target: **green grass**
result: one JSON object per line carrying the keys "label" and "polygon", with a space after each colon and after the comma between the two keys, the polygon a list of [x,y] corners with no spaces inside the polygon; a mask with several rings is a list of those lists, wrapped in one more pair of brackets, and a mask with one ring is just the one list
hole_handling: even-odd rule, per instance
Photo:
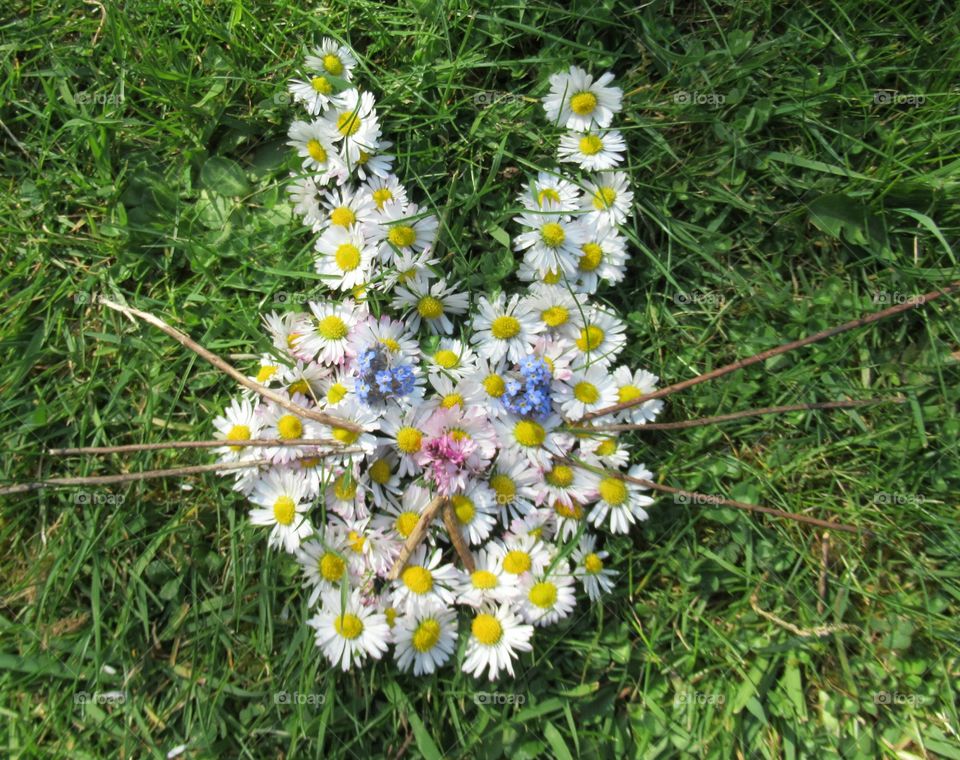
{"label": "green grass", "polygon": [[[360,57],[359,77],[377,96],[384,129],[397,144],[397,174],[441,215],[444,266],[474,289],[493,288],[515,265],[498,229],[514,234],[512,202],[525,173],[549,162],[556,138],[537,104],[551,72],[570,63],[614,69],[628,95],[623,119],[638,203],[628,281],[604,296],[629,318],[629,360],[673,382],[959,279],[960,167],[959,18],[951,2],[657,3],[576,0],[569,8],[545,4],[438,2],[299,4],[225,2],[49,4],[13,0],[0,23],[0,229],[0,420],[3,481],[144,469],[207,461],[202,453],[147,453],[133,457],[53,459],[47,447],[202,438],[234,389],[229,381],[163,335],[95,306],[94,294],[117,294],[170,320],[220,355],[257,353],[266,347],[258,314],[276,307],[276,294],[312,291],[310,240],[293,219],[282,187],[295,161],[283,144],[293,110],[280,96],[306,46],[328,33],[350,42]],[[806,526],[660,498],[643,528],[608,544],[618,558],[619,586],[601,607],[582,607],[570,624],[539,632],[515,679],[490,686],[450,669],[418,680],[385,663],[346,676],[328,670],[303,623],[307,604],[290,561],[266,551],[263,533],[246,525],[245,504],[213,476],[90,491],[101,503],[77,504],[75,488],[4,498],[0,512],[0,755],[13,758],[158,757],[184,743],[187,757],[489,757],[730,756],[957,757],[960,585],[957,298],[950,298],[670,397],[663,419],[680,419],[773,404],[904,394],[908,404],[762,418],[637,438],[633,451],[668,484],[829,518],[873,531],[870,539],[832,532],[824,565],[822,531]],[[224,158],[243,168],[228,196],[207,185]],[[76,693],[125,692],[124,704],[76,704]],[[478,107],[474,96],[490,92],[524,96]],[[304,704],[276,704],[279,691],[310,695]]]}

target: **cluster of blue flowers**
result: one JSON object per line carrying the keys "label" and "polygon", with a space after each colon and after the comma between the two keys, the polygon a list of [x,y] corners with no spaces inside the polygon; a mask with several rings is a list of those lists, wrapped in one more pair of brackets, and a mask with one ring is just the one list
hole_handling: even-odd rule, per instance
{"label": "cluster of blue flowers", "polygon": [[385,402],[388,397],[405,396],[414,391],[415,377],[412,367],[405,365],[389,366],[389,358],[383,345],[366,350],[357,357],[359,376],[355,384],[355,390],[361,401],[369,406]]}
{"label": "cluster of blue flowers", "polygon": [[501,399],[505,407],[514,414],[525,417],[546,418],[552,410],[552,403],[550,390],[551,372],[545,361],[540,357],[529,355],[520,361],[520,377],[507,380],[506,389]]}

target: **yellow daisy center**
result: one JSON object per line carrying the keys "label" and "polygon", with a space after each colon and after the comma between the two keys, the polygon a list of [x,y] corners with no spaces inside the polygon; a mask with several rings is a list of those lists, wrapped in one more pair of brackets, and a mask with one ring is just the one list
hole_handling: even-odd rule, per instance
{"label": "yellow daisy center", "polygon": [[516,336],[521,331],[521,324],[516,317],[506,315],[495,318],[492,322],[491,329],[492,337],[502,340],[508,340]]}
{"label": "yellow daisy center", "polygon": [[326,77],[322,76],[316,76],[311,79],[311,87],[317,92],[321,94],[327,95],[331,93],[333,89],[332,85]]}
{"label": "yellow daisy center", "polygon": [[514,431],[515,440],[522,446],[527,447],[538,447],[543,443],[546,437],[546,431],[541,425],[531,420],[520,420],[515,424]]}
{"label": "yellow daisy center", "polygon": [[438,319],[443,313],[443,305],[441,301],[432,296],[424,296],[419,300],[417,308],[421,317],[427,319]]}
{"label": "yellow daisy center", "polygon": [[354,245],[347,243],[339,246],[335,253],[336,264],[341,271],[348,272],[356,269],[360,262],[361,258],[360,250]]}
{"label": "yellow daisy center", "polygon": [[561,197],[555,188],[543,188],[538,195],[538,202],[541,207],[545,205],[545,202],[549,201],[556,204],[561,204]]}
{"label": "yellow daisy center", "polygon": [[612,456],[616,451],[618,447],[617,440],[614,438],[608,438],[599,443],[596,449],[596,455],[603,457]]}
{"label": "yellow daisy center", "polygon": [[476,511],[473,502],[467,497],[458,493],[452,497],[451,501],[458,520],[463,524],[469,524],[474,518]]}
{"label": "yellow daisy center", "polygon": [[319,164],[326,163],[328,157],[327,152],[321,143],[315,139],[309,139],[306,144],[306,150],[312,159]]}
{"label": "yellow daisy center", "polygon": [[506,554],[503,564],[504,570],[510,574],[519,575],[529,570],[532,563],[530,555],[526,552],[518,550],[512,550]]}
{"label": "yellow daisy center", "polygon": [[334,494],[337,499],[341,501],[351,501],[355,498],[357,491],[357,482],[348,473],[344,473],[334,481]]}
{"label": "yellow daisy center", "polygon": [[310,388],[309,383],[304,379],[302,378],[294,382],[289,385],[287,390],[291,397],[297,393],[301,394],[308,397],[310,396]]}
{"label": "yellow daisy center", "polygon": [[341,206],[332,210],[330,214],[330,220],[333,225],[344,227],[349,227],[356,222],[356,216],[353,210],[345,206]]}
{"label": "yellow daisy center", "polygon": [[406,225],[396,225],[391,227],[387,235],[389,241],[396,247],[401,248],[412,246],[416,241],[416,233],[413,227]]}
{"label": "yellow daisy center", "polygon": [[504,379],[498,375],[493,374],[486,377],[483,382],[484,388],[489,395],[496,398],[501,397],[505,392],[506,388]]}
{"label": "yellow daisy center", "polygon": [[535,584],[530,590],[528,596],[531,603],[542,609],[549,609],[553,607],[557,598],[557,589],[554,583],[545,581]]}
{"label": "yellow daisy center", "polygon": [[576,384],[574,388],[574,397],[579,401],[585,404],[595,404],[599,398],[599,392],[596,386],[589,382],[583,381]]}
{"label": "yellow daisy center", "polygon": [[585,116],[591,114],[597,106],[597,99],[595,94],[589,91],[582,91],[575,94],[571,97],[570,106],[575,113],[581,116]]}
{"label": "yellow daisy center", "polygon": [[275,519],[278,524],[286,526],[292,524],[295,512],[295,504],[292,498],[286,495],[282,495],[274,502],[273,509]]}
{"label": "yellow daisy center", "polygon": [[441,367],[445,369],[450,369],[458,365],[459,359],[458,355],[451,350],[444,349],[434,353],[434,361]]}
{"label": "yellow daisy center", "polygon": [[640,397],[644,394],[641,389],[633,385],[626,385],[618,388],[618,399],[620,403],[628,402]]}
{"label": "yellow daisy center", "polygon": [[265,365],[260,368],[256,377],[257,383],[264,383],[272,377],[277,372],[277,366]]}
{"label": "yellow daisy center", "polygon": [[361,125],[361,120],[359,114],[353,111],[340,114],[337,121],[337,128],[341,135],[349,137],[355,134],[359,129]]}
{"label": "yellow daisy center", "polygon": [[516,486],[513,480],[508,476],[501,473],[497,473],[490,478],[489,483],[497,495],[497,500],[499,504],[506,504],[512,502],[516,494]]}
{"label": "yellow daisy center", "polygon": [[343,71],[343,64],[337,55],[328,53],[323,58],[323,65],[326,71],[332,75],[339,76]]}
{"label": "yellow daisy center", "polygon": [[589,134],[581,138],[579,142],[579,146],[580,152],[584,155],[591,156],[600,152],[603,148],[603,142],[597,135]]}
{"label": "yellow daisy center", "polygon": [[429,651],[436,645],[440,637],[441,627],[438,621],[434,619],[426,619],[420,623],[413,635],[411,641],[413,648],[422,653]]}
{"label": "yellow daisy center", "polygon": [[412,566],[405,569],[402,574],[401,578],[403,582],[409,590],[416,594],[425,594],[431,591],[433,587],[433,580],[432,575],[429,570],[419,566]]}
{"label": "yellow daisy center", "polygon": [[567,322],[569,318],[569,313],[568,309],[562,306],[556,305],[546,309],[541,312],[541,318],[545,324],[551,327],[557,327]]}
{"label": "yellow daisy center", "polygon": [[352,614],[345,614],[334,619],[334,630],[341,636],[346,639],[352,640],[358,638],[363,631],[364,627],[360,618]]}
{"label": "yellow daisy center", "polygon": [[462,395],[458,393],[452,393],[444,396],[441,401],[441,406],[448,409],[452,408],[454,406],[458,405],[462,407],[465,406],[465,401]]}
{"label": "yellow daisy center", "polygon": [[542,357],[548,368],[551,374],[555,374],[555,366],[553,360],[547,356]]}
{"label": "yellow daisy center", "polygon": [[546,222],[541,229],[541,237],[545,245],[551,248],[557,248],[562,245],[566,237],[564,229],[561,225],[555,222]]}
{"label": "yellow daisy center", "polygon": [[406,539],[412,532],[419,520],[419,514],[412,512],[404,512],[399,515],[395,521],[394,527],[398,534]]}
{"label": "yellow daisy center", "polygon": [[471,580],[473,587],[477,589],[486,590],[496,588],[497,584],[497,579],[495,574],[486,570],[477,570],[472,573]]}
{"label": "yellow daisy center", "polygon": [[598,210],[602,210],[610,208],[616,199],[617,194],[613,187],[606,186],[598,189],[593,198],[593,206]]}
{"label": "yellow daisy center", "polygon": [[358,554],[362,553],[364,549],[366,538],[355,531],[350,531],[348,534],[348,540],[351,550]]}
{"label": "yellow daisy center", "polygon": [[578,268],[582,271],[595,271],[602,261],[603,253],[602,248],[596,243],[591,242],[583,245],[581,249],[583,254],[578,262]]}
{"label": "yellow daisy center", "polygon": [[334,315],[330,315],[319,321],[317,325],[317,330],[321,337],[330,341],[342,340],[349,334],[349,328],[341,317]]}
{"label": "yellow daisy center", "polygon": [[376,204],[381,211],[386,203],[393,200],[394,196],[392,192],[389,188],[383,187],[373,191],[372,197]]}
{"label": "yellow daisy center", "polygon": [[552,271],[554,270],[548,270],[543,276],[543,283],[552,285],[559,283],[561,278],[561,270]]}
{"label": "yellow daisy center", "polygon": [[342,427],[334,426],[331,430],[331,434],[336,440],[345,445],[350,445],[356,442],[360,435],[360,431],[352,431]]}
{"label": "yellow daisy center", "polygon": [[573,483],[574,477],[574,472],[569,466],[563,465],[557,465],[550,472],[545,475],[545,479],[547,483],[554,487],[567,488]]}
{"label": "yellow daisy center", "polygon": [[384,485],[388,483],[392,475],[390,464],[388,460],[384,458],[380,458],[370,466],[368,471],[371,478],[374,482],[380,485]]}
{"label": "yellow daisy center", "polygon": [[[249,426],[240,424],[242,425],[234,425],[228,432],[226,438],[229,440],[249,440],[251,437],[251,432]],[[237,446],[228,447],[233,451],[240,451],[245,447]]]}
{"label": "yellow daisy center", "polygon": [[584,567],[587,572],[591,574],[595,574],[600,573],[603,569],[603,560],[595,553],[588,553],[584,559]]}
{"label": "yellow daisy center", "polygon": [[486,646],[492,646],[498,643],[501,639],[503,634],[503,630],[502,626],[495,616],[487,613],[483,613],[478,615],[473,621],[471,627],[472,634],[477,641]]}
{"label": "yellow daisy center", "polygon": [[358,156],[356,163],[358,165],[365,165],[371,157],[371,154],[361,149]]}
{"label": "yellow daisy center", "polygon": [[422,442],[422,433],[417,429],[410,427],[403,427],[397,432],[396,439],[398,449],[405,454],[411,454],[420,451]]}
{"label": "yellow daisy center", "polygon": [[329,404],[334,405],[339,404],[347,394],[347,388],[343,385],[339,383],[333,383],[327,391],[327,400]]}
{"label": "yellow daisy center", "polygon": [[394,339],[387,337],[381,339],[380,343],[386,347],[389,351],[394,352],[398,352],[401,348],[399,343]]}
{"label": "yellow daisy center", "polygon": [[583,352],[594,351],[602,344],[605,338],[605,333],[601,328],[595,325],[590,325],[581,329],[580,336],[576,342],[577,347]]}
{"label": "yellow daisy center", "polygon": [[332,552],[326,552],[321,558],[318,567],[321,576],[327,581],[333,583],[339,582],[343,576],[346,566],[344,560],[340,557]]}
{"label": "yellow daisy center", "polygon": [[554,510],[557,515],[564,518],[575,520],[580,520],[583,516],[584,512],[582,506],[574,500],[571,500],[571,504],[569,506],[558,501],[554,503]]}
{"label": "yellow daisy center", "polygon": [[628,494],[628,490],[623,480],[611,476],[600,481],[598,488],[601,499],[612,506],[620,506],[627,500]]}
{"label": "yellow daisy center", "polygon": [[302,437],[303,427],[301,420],[297,417],[291,414],[287,414],[280,417],[277,422],[277,429],[279,438],[286,440],[298,439]]}

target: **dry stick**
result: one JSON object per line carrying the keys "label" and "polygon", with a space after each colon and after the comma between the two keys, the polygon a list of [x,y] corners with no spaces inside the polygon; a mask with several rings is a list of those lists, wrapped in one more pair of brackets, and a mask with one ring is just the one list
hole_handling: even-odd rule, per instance
{"label": "dry stick", "polygon": [[446,500],[444,496],[438,495],[426,506],[417,523],[405,541],[393,566],[386,576],[387,580],[396,580],[399,576],[409,558],[425,536],[428,529],[435,519]]}
{"label": "dry stick", "polygon": [[463,538],[451,500],[446,499],[442,512],[443,521],[452,543],[465,569],[472,574],[475,570],[475,565],[472,553]]}
{"label": "dry stick", "polygon": [[700,383],[708,381],[763,361],[767,359],[859,327],[865,326],[872,323],[909,310],[947,294],[960,290],[960,281],[956,281],[939,290],[909,299],[905,302],[800,339],[767,350],[712,371],[640,396],[632,400],[606,407],[584,415],[583,420],[587,420],[628,409],[652,399],[662,398]]}
{"label": "dry stick", "polygon": [[796,411],[851,408],[880,403],[905,403],[908,399],[899,397],[884,399],[848,400],[825,402],[819,402],[752,409],[717,416],[698,418],[677,422],[603,425],[575,428],[576,432],[608,432],[638,430],[669,430],[690,428],[755,416]]}
{"label": "dry stick", "polygon": [[172,327],[162,320],[147,312],[113,302],[101,297],[99,303],[128,316],[135,316],[158,328],[177,341],[209,362],[242,385],[297,415],[331,426],[354,432],[362,432],[362,428],[352,422],[299,406],[275,391],[251,380],[234,367],[193,340],[186,334]]}
{"label": "dry stick", "polygon": [[116,445],[118,446],[49,449],[48,454],[54,456],[67,456],[74,455],[128,453],[172,449],[192,449],[215,448],[228,446],[243,447],[279,447],[302,446],[342,446],[340,442],[334,439],[247,439],[243,440],[226,439],[222,440],[190,441],[172,441],[159,443]]}

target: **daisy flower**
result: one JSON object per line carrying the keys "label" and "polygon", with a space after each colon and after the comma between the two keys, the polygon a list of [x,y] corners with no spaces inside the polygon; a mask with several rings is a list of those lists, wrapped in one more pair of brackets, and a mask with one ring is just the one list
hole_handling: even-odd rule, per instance
{"label": "daisy flower", "polygon": [[[310,419],[302,417],[268,400],[259,410],[261,421],[261,436],[268,439],[294,440],[299,439],[317,439],[325,437],[319,424]],[[316,446],[277,446],[264,448],[263,454],[279,465],[313,454],[316,450]],[[301,394],[295,394],[291,400],[294,404],[309,409],[315,405]]]}
{"label": "daisy flower", "polygon": [[428,419],[432,414],[432,409],[415,407],[405,410],[395,407],[390,407],[380,422],[381,441],[394,447],[399,458],[398,473],[402,478],[408,475],[418,475],[422,469],[415,459],[421,452],[426,435],[424,428]]}
{"label": "daisy flower", "polygon": [[597,364],[601,366],[609,366],[626,344],[625,325],[622,321],[613,315],[593,306],[585,315],[576,317],[575,322],[579,332],[574,342],[578,352],[577,358],[579,367],[589,364]]}
{"label": "daisy flower", "polygon": [[342,364],[348,355],[353,355],[353,348],[351,344],[352,331],[367,315],[366,307],[358,306],[351,298],[338,302],[329,301],[308,302],[313,318],[302,320],[298,329],[302,332],[294,342],[295,351],[305,359],[311,359],[323,364]]}
{"label": "daisy flower", "polygon": [[298,359],[293,367],[282,366],[274,377],[285,386],[287,393],[291,398],[298,393],[314,402],[317,400],[323,382],[331,373],[329,369],[313,363],[306,363]]}
{"label": "daisy flower", "polygon": [[369,277],[376,250],[366,242],[360,228],[346,229],[340,226],[331,226],[316,241],[315,247],[320,255],[315,261],[316,272],[323,277],[327,286],[333,289],[348,291],[365,283]]}
{"label": "daisy flower", "polygon": [[570,278],[575,274],[581,246],[586,241],[587,233],[579,222],[566,216],[526,212],[513,220],[526,229],[514,239],[514,250],[524,252],[524,260],[542,275],[552,271],[559,271]]}
{"label": "daisy flower", "polygon": [[503,359],[496,361],[491,361],[487,358],[477,357],[475,371],[473,379],[482,391],[480,403],[486,405],[491,418],[497,417],[505,413],[503,406],[499,402],[506,391],[506,363]]}
{"label": "daisy flower", "polygon": [[549,564],[551,559],[551,552],[548,546],[536,536],[529,534],[518,536],[509,536],[503,541],[497,542],[487,547],[501,558],[504,572],[511,575],[522,577],[531,572],[535,574],[541,574]]}
{"label": "daisy flower", "polygon": [[[600,497],[589,513],[588,520],[594,525],[600,527],[609,515],[611,533],[627,533],[631,524],[648,519],[648,513],[642,508],[653,503],[653,499],[641,493],[649,488],[627,481],[615,474],[595,475],[595,489]],[[631,477],[652,480],[653,474],[642,465],[634,465],[627,473]]]}
{"label": "daisy flower", "polygon": [[581,468],[555,462],[551,468],[543,472],[542,479],[535,487],[535,503],[539,505],[546,502],[550,504],[558,502],[566,506],[570,506],[575,502],[585,502],[591,494],[592,486],[591,480]]}
{"label": "daisy flower", "polygon": [[[234,399],[221,416],[214,418],[213,424],[217,431],[215,438],[223,440],[249,440],[258,438],[261,425],[261,418],[256,415],[252,401],[245,399]],[[235,446],[227,446],[215,449],[222,462],[230,462],[248,458],[260,457],[260,452],[251,447]]]}
{"label": "daisy flower", "polygon": [[356,88],[344,91],[334,99],[333,106],[323,117],[327,132],[331,137],[332,142],[342,142],[343,146],[341,161],[343,166],[353,165],[358,162],[362,150],[372,154],[377,150],[380,134],[380,129],[375,109],[375,98],[371,92],[360,93]]}
{"label": "daisy flower", "polygon": [[370,519],[366,517],[356,520],[345,520],[335,517],[331,520],[336,525],[339,521],[346,533],[351,556],[351,568],[354,573],[371,581],[370,574],[382,577],[391,569],[401,550],[401,543],[372,525]]}
{"label": "daisy flower", "polygon": [[528,305],[540,323],[541,331],[549,331],[556,335],[574,336],[573,319],[575,315],[579,315],[586,310],[587,299],[577,294],[570,292],[567,288],[560,285],[546,285],[539,282],[530,287],[529,294],[526,299]]}
{"label": "daisy flower", "polygon": [[456,380],[460,380],[476,372],[476,356],[472,349],[459,340],[445,338],[440,340],[438,348],[429,358],[428,365],[428,370],[434,374],[441,372]]}
{"label": "daisy flower", "polygon": [[354,398],[354,379],[352,375],[352,366],[342,366],[334,369],[334,371],[321,381],[319,399],[321,405],[326,411],[335,408],[350,398]]}
{"label": "daisy flower", "polygon": [[611,227],[595,227],[588,239],[581,247],[580,257],[577,263],[577,288],[583,292],[592,294],[596,291],[600,279],[609,284],[619,283],[625,276],[625,263],[629,256],[626,250],[626,241]]}
{"label": "daisy flower", "polygon": [[577,210],[580,206],[581,191],[574,183],[564,178],[559,174],[540,171],[535,180],[526,184],[518,199],[522,206],[532,211],[564,211],[569,212]]}
{"label": "daisy flower", "polygon": [[346,169],[334,144],[336,136],[324,120],[319,119],[312,122],[294,121],[288,131],[288,144],[296,149],[299,156],[303,159],[302,164],[303,169],[315,173],[315,182],[325,186],[333,177],[340,178],[345,177]]}
{"label": "daisy flower", "polygon": [[408,324],[413,331],[417,331],[423,322],[432,333],[449,335],[453,330],[453,323],[449,316],[465,314],[470,300],[466,294],[457,293],[453,287],[448,287],[444,278],[430,286],[425,277],[419,275],[403,286],[398,286],[391,304],[393,308],[411,310]]}
{"label": "daisy flower", "polygon": [[313,537],[301,544],[296,556],[304,574],[306,586],[313,588],[307,606],[313,606],[322,593],[329,591],[339,591],[342,585],[350,582],[348,559],[349,546],[344,533],[332,526],[328,525]]}
{"label": "daisy flower", "polygon": [[325,458],[318,456],[308,456],[295,460],[291,463],[294,469],[304,481],[305,496],[309,499],[315,499],[327,485],[331,477],[331,470]]}
{"label": "daisy flower", "polygon": [[318,231],[321,226],[339,227],[345,229],[349,229],[359,225],[364,225],[373,221],[376,215],[375,206],[373,200],[361,193],[342,186],[326,193],[320,203],[322,212],[321,223],[314,231]]}
{"label": "daisy flower", "polygon": [[395,155],[383,152],[394,145],[391,141],[378,140],[376,145],[360,149],[358,158],[352,164],[351,168],[355,170],[360,181],[365,181],[375,178],[384,178],[391,175],[395,159]]}
{"label": "daisy flower", "polygon": [[571,132],[561,136],[557,153],[558,161],[577,164],[583,170],[594,172],[612,169],[621,163],[626,149],[626,143],[621,133],[615,129],[598,132]]}
{"label": "daisy flower", "polygon": [[273,548],[283,547],[288,552],[295,552],[304,538],[314,532],[311,525],[305,514],[310,509],[310,503],[304,500],[304,482],[291,471],[270,470],[256,481],[250,500],[262,508],[250,510],[249,518],[252,525],[273,527],[268,540],[268,545]]}
{"label": "daisy flower", "polygon": [[617,392],[613,379],[604,366],[593,365],[586,369],[575,370],[569,380],[561,385],[556,397],[565,418],[572,421],[578,420],[588,413],[616,403]]}
{"label": "daisy flower", "polygon": [[366,486],[360,482],[358,467],[354,466],[334,471],[334,476],[329,485],[324,491],[325,503],[328,510],[339,516],[346,521],[353,521],[365,519],[369,514],[366,504]]}
{"label": "daisy flower", "polygon": [[[552,505],[553,512],[556,525],[556,535],[560,541],[566,542],[575,536],[581,528],[581,524],[585,515],[585,510],[582,502],[576,499],[571,499],[568,504],[556,499]],[[592,491],[589,496],[595,496]]]}
{"label": "daisy flower", "polygon": [[536,495],[536,485],[540,480],[539,471],[524,457],[499,457],[488,478],[489,485],[494,491],[497,503],[501,510],[499,514],[504,526],[509,525],[515,517],[521,517],[533,508],[533,501]]}
{"label": "daisy flower", "polygon": [[274,349],[285,355],[292,356],[293,348],[300,333],[300,321],[303,315],[293,312],[282,314],[271,312],[263,316],[264,325],[270,335]]}
{"label": "daisy flower", "polygon": [[533,627],[522,623],[506,603],[490,611],[480,611],[471,621],[471,631],[462,670],[479,678],[488,668],[490,681],[496,680],[502,670],[514,676],[513,662],[518,652],[532,651],[530,640],[533,634]]}
{"label": "daisy flower", "polygon": [[568,616],[575,606],[574,579],[570,574],[567,561],[563,560],[549,573],[542,576],[530,574],[520,580],[520,589],[523,601],[520,611],[525,622],[538,626],[551,625]]}
{"label": "daisy flower", "polygon": [[520,300],[520,296],[515,294],[508,299],[501,291],[493,300],[481,296],[477,305],[477,313],[472,322],[473,332],[471,340],[480,356],[494,362],[504,358],[517,363],[529,353],[536,339],[535,335],[543,330],[542,325],[538,323],[528,302]]}
{"label": "daisy flower", "polygon": [[579,67],[570,66],[569,71],[556,73],[550,77],[550,92],[543,100],[543,106],[548,119],[566,128],[584,131],[595,125],[605,129],[611,122],[614,114],[621,110],[623,92],[620,88],[607,86],[614,80],[614,75],[608,71],[595,81],[592,76]]}
{"label": "daisy flower", "polygon": [[395,175],[389,174],[384,177],[376,176],[370,177],[361,187],[359,192],[373,203],[378,211],[383,211],[387,205],[396,205],[405,210],[408,202],[406,190]]}
{"label": "daisy flower", "polygon": [[380,659],[386,650],[390,631],[386,616],[375,607],[366,605],[359,589],[355,589],[344,601],[338,592],[329,592],[323,596],[322,609],[306,622],[315,629],[315,642],[333,666],[339,665],[344,672],[354,665],[361,665],[366,658]]}
{"label": "daisy flower", "polygon": [[458,635],[456,611],[435,603],[429,603],[412,612],[397,618],[393,634],[397,665],[401,671],[408,671],[412,663],[414,677],[432,673],[449,659],[453,653]]}
{"label": "daisy flower", "polygon": [[473,572],[461,571],[461,577],[457,590],[457,603],[477,608],[515,601],[518,595],[518,576],[503,572],[503,556],[494,551],[489,551],[484,547],[473,553],[475,568]]}
{"label": "daisy flower", "polygon": [[294,102],[302,103],[310,115],[315,116],[319,114],[328,107],[335,92],[336,86],[326,75],[320,73],[310,76],[301,79],[293,79],[287,87],[293,98]]}
{"label": "daisy flower", "polygon": [[[350,397],[338,406],[335,413],[339,420],[352,423],[361,429],[353,430],[333,424],[330,428],[330,436],[344,446],[354,450],[341,454],[345,461],[350,461],[371,455],[378,447],[378,440],[374,432],[378,427],[378,415],[372,410],[359,402],[356,397]],[[333,461],[337,461],[337,457],[333,456]]]}
{"label": "daisy flower", "polygon": [[539,421],[527,418],[511,418],[494,421],[501,447],[510,456],[522,456],[536,466],[547,467],[553,457],[564,456],[573,445],[572,437],[559,429],[563,422],[557,414],[551,414],[547,419]]}
{"label": "daisy flower", "polygon": [[321,218],[320,203],[320,189],[313,178],[308,176],[301,176],[291,173],[292,182],[285,188],[294,206],[294,212],[301,216],[305,226],[312,227],[319,223]]}
{"label": "daisy flower", "polygon": [[591,534],[586,534],[581,537],[579,545],[574,551],[572,555],[575,567],[573,575],[581,582],[588,597],[592,601],[598,601],[600,596],[609,592],[614,586],[615,572],[605,567],[605,561],[609,556],[608,552],[595,549],[596,537]]}
{"label": "daisy flower", "polygon": [[629,181],[626,173],[619,171],[607,171],[593,176],[585,184],[585,194],[581,201],[581,209],[587,212],[584,217],[586,223],[598,227],[602,226],[607,227],[623,224],[629,216],[634,196],[633,192],[629,189]]}
{"label": "daisy flower", "polygon": [[441,564],[442,549],[437,548],[427,559],[427,547],[421,545],[408,561],[398,580],[394,582],[393,604],[399,609],[411,612],[426,603],[438,603],[444,606],[452,605],[454,600],[452,588],[458,578],[458,571],[450,564]]}
{"label": "daisy flower", "polygon": [[[655,391],[659,377],[641,368],[631,372],[630,367],[622,366],[614,370],[612,378],[617,392],[615,403],[625,403]],[[654,420],[662,409],[665,402],[659,399],[653,399],[624,410],[615,415],[616,419],[630,422],[634,424],[640,424]]]}
{"label": "daisy flower", "polygon": [[383,291],[391,292],[398,284],[403,285],[419,276],[428,279],[432,274],[430,268],[438,264],[440,259],[434,258],[431,247],[419,252],[407,251],[396,256],[391,267],[381,270],[381,279],[378,283]]}
{"label": "daisy flower", "polygon": [[375,506],[381,507],[391,502],[400,495],[402,491],[399,475],[397,471],[397,456],[388,449],[382,449],[371,461],[364,474],[363,481],[374,497]]}
{"label": "daisy flower", "polygon": [[366,230],[372,242],[379,246],[379,256],[386,264],[394,261],[396,257],[404,253],[419,252],[431,247],[436,239],[439,222],[435,215],[423,212],[416,204],[402,205],[395,203],[383,205],[375,221],[367,224]]}
{"label": "daisy flower", "polygon": [[420,360],[420,350],[419,345],[414,335],[402,321],[395,320],[388,316],[384,315],[377,319],[371,318],[360,324],[355,332],[355,338],[357,345],[366,348],[379,345],[384,346],[393,357],[399,360],[412,362]]}
{"label": "daisy flower", "polygon": [[341,44],[330,38],[324,37],[319,45],[305,59],[305,65],[310,71],[320,72],[349,81],[352,79],[352,72],[357,63],[356,59],[352,51],[346,46]]}
{"label": "daisy flower", "polygon": [[504,534],[505,541],[522,538],[528,536],[541,540],[549,547],[549,543],[556,531],[556,516],[551,509],[540,508],[532,510],[522,517],[515,518],[511,524],[508,532]]}
{"label": "daisy flower", "polygon": [[[401,541],[407,539],[419,521],[421,513],[433,498],[431,493],[426,489],[416,485],[409,485],[403,491],[400,505],[388,501],[384,506],[383,510],[375,515],[373,519],[374,526],[386,533],[394,536]],[[432,542],[432,536],[428,532],[427,540]]]}
{"label": "daisy flower", "polygon": [[625,466],[629,460],[629,452],[614,434],[606,435],[598,435],[592,434],[579,439],[579,447],[581,456],[586,463],[603,466],[609,469],[619,469]]}
{"label": "daisy flower", "polygon": [[482,544],[490,534],[495,524],[495,501],[496,497],[493,491],[478,481],[469,484],[464,492],[452,495],[450,499],[456,518],[457,523],[463,536],[470,545]]}

